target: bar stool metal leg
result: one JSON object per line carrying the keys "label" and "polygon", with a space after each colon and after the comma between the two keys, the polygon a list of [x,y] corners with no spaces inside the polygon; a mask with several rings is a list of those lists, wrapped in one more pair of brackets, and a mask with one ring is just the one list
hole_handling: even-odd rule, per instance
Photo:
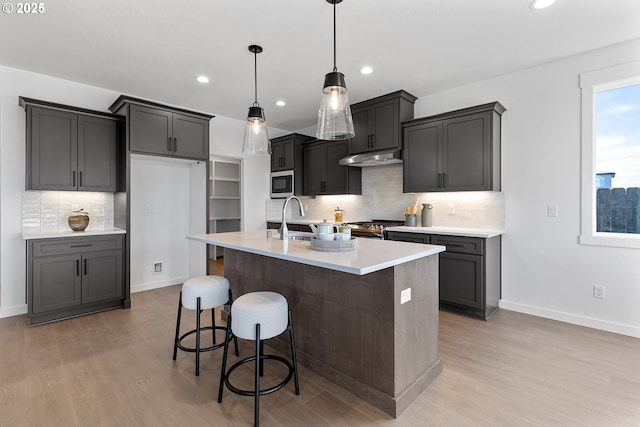
{"label": "bar stool metal leg", "polygon": [[182,292],[180,292],[180,295],[178,303],[178,307],[176,325],[176,330],[174,342],[173,356],[173,360],[175,361],[177,356],[178,343],[179,339],[179,335],[181,319],[182,303]]}
{"label": "bar stool metal leg", "polygon": [[262,343],[260,339],[260,325],[258,322],[256,325],[256,353],[255,376],[255,386],[254,415],[254,426],[259,427],[259,408],[260,386],[260,377],[263,375],[262,370],[263,362],[261,356],[261,345]]}
{"label": "bar stool metal leg", "polygon": [[294,369],[294,377],[295,391],[296,395],[300,395],[299,384],[298,373],[297,360],[296,356],[294,335],[292,319],[292,315],[291,311],[288,312],[289,326],[289,332],[291,353],[293,369]]}

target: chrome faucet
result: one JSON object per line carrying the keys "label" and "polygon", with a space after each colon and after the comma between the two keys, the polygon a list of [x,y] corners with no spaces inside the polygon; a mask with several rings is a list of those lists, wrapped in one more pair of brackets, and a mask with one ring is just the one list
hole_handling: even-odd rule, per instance
{"label": "chrome faucet", "polygon": [[289,236],[288,230],[285,217],[286,215],[286,209],[289,201],[293,199],[297,200],[299,205],[300,211],[300,215],[304,217],[304,209],[301,200],[296,196],[289,196],[285,201],[283,205],[282,212],[282,218],[281,227],[279,230],[280,236],[280,240],[288,240]]}

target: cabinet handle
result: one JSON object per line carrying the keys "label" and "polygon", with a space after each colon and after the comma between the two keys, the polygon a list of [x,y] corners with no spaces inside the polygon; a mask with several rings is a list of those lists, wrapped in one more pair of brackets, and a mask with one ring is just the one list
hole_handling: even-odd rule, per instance
{"label": "cabinet handle", "polygon": [[176,152],[177,150],[177,138],[173,138],[174,146],[174,147],[173,151]]}
{"label": "cabinet handle", "polygon": [[373,148],[375,145],[375,135],[371,135],[371,147]]}
{"label": "cabinet handle", "polygon": [[86,257],[83,261],[83,271],[84,269],[83,275],[87,276],[87,260]]}
{"label": "cabinet handle", "polygon": [[80,266],[79,267],[80,261],[78,260],[76,260],[76,276],[80,276],[80,274],[79,270]]}
{"label": "cabinet handle", "polygon": [[443,187],[447,187],[447,179],[446,175],[448,174],[444,173],[443,174]]}
{"label": "cabinet handle", "polygon": [[76,186],[76,171],[72,171],[72,186]]}
{"label": "cabinet handle", "polygon": [[171,146],[172,138],[170,137],[168,138],[167,147],[167,151],[171,151]]}
{"label": "cabinet handle", "polygon": [[70,248],[88,247],[92,246],[92,244],[91,244],[79,244],[75,245],[70,245]]}
{"label": "cabinet handle", "polygon": [[79,173],[79,185],[80,187],[83,186],[83,173],[81,170]]}
{"label": "cabinet handle", "polygon": [[442,186],[442,174],[440,173],[438,173],[438,185],[437,183],[438,188],[441,188]]}

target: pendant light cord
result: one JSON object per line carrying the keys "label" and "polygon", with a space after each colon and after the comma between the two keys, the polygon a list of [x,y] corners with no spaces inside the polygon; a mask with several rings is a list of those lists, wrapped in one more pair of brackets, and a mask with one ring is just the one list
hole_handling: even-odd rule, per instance
{"label": "pendant light cord", "polygon": [[334,50],[334,65],[333,72],[337,72],[336,59],[336,9],[336,1],[334,0],[333,3],[333,25]]}
{"label": "pendant light cord", "polygon": [[257,51],[255,51],[254,54],[254,106],[258,106],[259,105],[257,99]]}

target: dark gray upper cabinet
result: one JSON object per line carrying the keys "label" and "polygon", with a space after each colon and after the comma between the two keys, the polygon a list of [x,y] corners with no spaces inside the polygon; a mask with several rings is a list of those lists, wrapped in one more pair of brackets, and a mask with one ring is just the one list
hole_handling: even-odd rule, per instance
{"label": "dark gray upper cabinet", "polygon": [[413,119],[414,115],[414,103],[417,98],[403,90],[351,105],[355,136],[349,141],[348,154],[353,154],[388,149],[401,148],[401,122]]}
{"label": "dark gray upper cabinet", "polygon": [[122,95],[108,108],[112,113],[126,116],[128,120],[128,146],[130,151],[135,153],[166,156],[200,160],[209,160],[209,121],[215,116],[162,105],[154,102]]}
{"label": "dark gray upper cabinet", "polygon": [[26,109],[27,117],[26,190],[51,190],[115,192],[117,184],[118,146],[120,139],[118,135],[119,119],[107,114],[20,97],[20,105]]}
{"label": "dark gray upper cabinet", "polygon": [[160,109],[136,105],[132,105],[130,112],[130,151],[140,153],[164,155],[198,159],[207,159],[209,138],[208,120],[204,120]]}
{"label": "dark gray upper cabinet", "polygon": [[[270,140],[272,149],[271,160],[271,172],[289,170],[300,170],[302,173],[302,145],[315,139],[308,136],[295,133],[276,138]],[[296,176],[296,182],[300,182]]]}
{"label": "dark gray upper cabinet", "polygon": [[361,169],[339,165],[338,161],[347,155],[347,141],[318,141],[304,146],[303,153],[304,174],[303,195],[358,194],[362,194],[361,175]]}
{"label": "dark gray upper cabinet", "polygon": [[417,119],[403,123],[403,185],[405,193],[445,191],[477,191],[500,190],[500,168],[501,116],[505,109],[500,103],[495,102],[478,106],[430,117]]}

